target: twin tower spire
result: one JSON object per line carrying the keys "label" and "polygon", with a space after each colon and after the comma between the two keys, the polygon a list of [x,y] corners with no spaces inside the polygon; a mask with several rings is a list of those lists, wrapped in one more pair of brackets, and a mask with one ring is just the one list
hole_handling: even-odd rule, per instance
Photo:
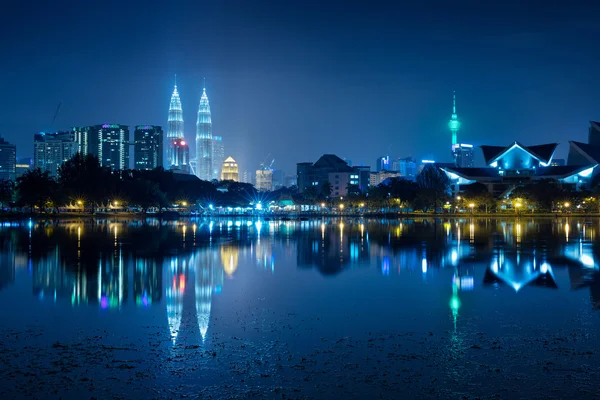
{"label": "twin tower spire", "polygon": [[[196,152],[195,161],[189,162],[189,148],[185,141],[183,113],[181,101],[177,88],[176,74],[175,76],[175,83],[169,108],[167,137],[169,141],[168,160],[171,169],[187,169],[191,166],[196,175],[203,180],[209,180],[214,179],[213,156],[213,147],[212,126],[210,106],[206,91],[205,78],[204,80],[203,91],[200,100],[197,116],[196,127],[195,148]],[[184,155],[187,151],[187,157]]]}

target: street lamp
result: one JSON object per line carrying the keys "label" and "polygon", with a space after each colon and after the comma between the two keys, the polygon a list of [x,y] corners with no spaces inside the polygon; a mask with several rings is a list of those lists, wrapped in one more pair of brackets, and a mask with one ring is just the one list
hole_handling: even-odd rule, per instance
{"label": "street lamp", "polygon": [[475,204],[474,203],[470,203],[469,206],[471,209],[472,215],[473,213],[474,208]]}
{"label": "street lamp", "polygon": [[182,204],[183,207],[187,207],[188,203],[185,201],[183,201]]}
{"label": "street lamp", "polygon": [[344,207],[344,204],[341,204],[339,205],[340,211],[343,211]]}
{"label": "street lamp", "polygon": [[321,208],[324,208],[325,207],[325,203],[323,201],[321,204]]}

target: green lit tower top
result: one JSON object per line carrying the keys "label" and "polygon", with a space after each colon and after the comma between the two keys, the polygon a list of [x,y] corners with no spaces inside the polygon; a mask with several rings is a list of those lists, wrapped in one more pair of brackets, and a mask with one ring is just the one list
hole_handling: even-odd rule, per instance
{"label": "green lit tower top", "polygon": [[459,130],[460,126],[460,122],[457,115],[456,110],[456,96],[454,91],[453,94],[453,111],[451,117],[451,118],[448,123],[448,126],[452,134],[452,145],[456,145],[458,143],[457,140],[457,134]]}

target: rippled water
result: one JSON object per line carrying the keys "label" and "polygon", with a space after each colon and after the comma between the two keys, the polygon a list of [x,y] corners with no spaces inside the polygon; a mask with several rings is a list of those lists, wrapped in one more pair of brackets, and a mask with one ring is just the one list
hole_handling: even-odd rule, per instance
{"label": "rippled water", "polygon": [[253,398],[395,398],[402,396],[426,398],[545,398],[594,397],[600,376],[600,274],[596,233],[600,231],[599,219],[518,219],[382,220],[334,219],[294,222],[243,220],[194,220],[174,222],[112,220],[5,223],[0,229],[0,397],[35,396],[39,398],[77,397],[170,398],[176,397]]}

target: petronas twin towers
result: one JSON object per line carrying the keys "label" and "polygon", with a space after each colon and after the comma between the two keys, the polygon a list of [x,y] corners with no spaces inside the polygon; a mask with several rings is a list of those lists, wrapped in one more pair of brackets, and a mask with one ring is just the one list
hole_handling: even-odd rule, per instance
{"label": "petronas twin towers", "polygon": [[179,169],[188,170],[190,166],[193,172],[198,178],[209,181],[213,179],[218,179],[219,171],[221,167],[219,157],[215,157],[215,148],[214,139],[212,135],[212,126],[210,106],[205,87],[201,96],[197,115],[196,128],[196,157],[195,162],[189,162],[189,148],[185,141],[184,134],[183,111],[176,83],[174,89],[171,99],[168,117],[168,131],[167,136],[169,141],[168,158],[168,162],[172,169]]}

